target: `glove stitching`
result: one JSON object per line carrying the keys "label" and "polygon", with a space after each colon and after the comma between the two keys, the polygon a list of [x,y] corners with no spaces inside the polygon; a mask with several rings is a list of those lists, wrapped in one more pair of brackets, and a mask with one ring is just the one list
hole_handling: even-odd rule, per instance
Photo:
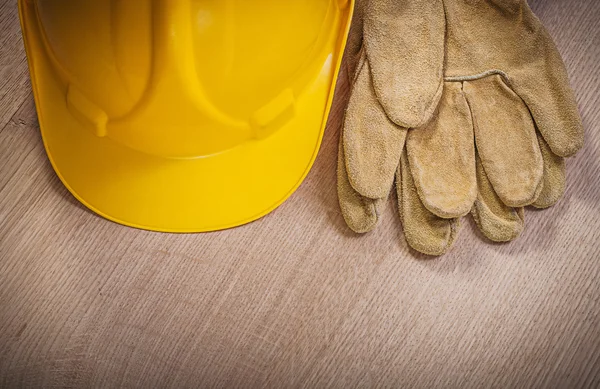
{"label": "glove stitching", "polygon": [[509,78],[507,74],[501,70],[497,69],[493,69],[484,72],[472,75],[460,76],[448,76],[444,78],[444,81],[449,82],[453,82],[472,81],[484,78],[493,75],[500,75],[507,84],[510,85]]}

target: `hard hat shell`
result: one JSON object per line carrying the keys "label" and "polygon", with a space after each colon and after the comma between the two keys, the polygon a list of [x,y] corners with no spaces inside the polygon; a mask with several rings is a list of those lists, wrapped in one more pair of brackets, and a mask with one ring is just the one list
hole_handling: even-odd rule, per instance
{"label": "hard hat shell", "polygon": [[270,212],[288,198],[304,179],[316,156],[330,107],[353,7],[353,0],[149,0],[131,1],[89,0],[19,0],[20,15],[42,136],[50,160],[59,177],[75,197],[98,214],[122,224],[152,230],[174,232],[200,232],[227,228],[250,222]]}

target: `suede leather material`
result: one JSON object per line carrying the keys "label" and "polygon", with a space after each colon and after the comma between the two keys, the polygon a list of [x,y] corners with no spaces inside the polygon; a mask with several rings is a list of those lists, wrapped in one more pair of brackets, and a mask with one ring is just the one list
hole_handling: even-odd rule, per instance
{"label": "suede leather material", "polygon": [[547,208],[555,204],[563,195],[565,190],[566,184],[565,163],[564,159],[554,154],[542,136],[538,133],[537,135],[542,157],[544,162],[544,168],[543,179],[541,183],[541,191],[536,200],[532,205],[537,208]]}
{"label": "suede leather material", "polygon": [[492,70],[499,70],[505,74],[509,85],[524,102],[530,111],[538,129],[555,154],[564,157],[573,156],[583,145],[583,127],[572,90],[569,85],[566,69],[558,51],[551,37],[524,0],[443,0],[447,24],[445,77],[461,77],[480,74]]}
{"label": "suede leather material", "polygon": [[523,208],[512,208],[503,203],[491,185],[479,156],[476,157],[477,177],[479,191],[472,212],[473,217],[481,232],[489,239],[496,242],[505,242],[510,241],[518,237],[524,229],[524,212]]}
{"label": "suede leather material", "polygon": [[346,68],[348,80],[351,86],[353,84],[356,72],[357,65],[358,65],[363,44],[364,8],[368,1],[362,0],[357,0],[355,4],[354,12],[344,54],[344,58],[342,63],[346,64]]}
{"label": "suede leather material", "polygon": [[421,201],[417,190],[414,184],[413,178],[407,156],[407,153],[403,153],[397,176],[397,181],[396,186],[398,199],[399,213],[403,226],[405,238],[408,244],[414,249],[422,253],[429,255],[438,256],[444,254],[452,245],[457,237],[460,224],[460,219],[457,218],[451,219],[442,218],[428,211]]}
{"label": "suede leather material", "polygon": [[352,29],[349,50],[359,62],[344,123],[338,175],[343,181],[338,186],[341,207],[348,225],[357,232],[369,231],[375,227],[378,217],[375,204],[381,205],[392,188],[395,170],[400,213],[407,242],[411,247],[426,254],[440,255],[450,248],[457,235],[459,218],[470,211],[483,234],[491,240],[501,242],[514,240],[524,229],[524,206],[549,207],[562,196],[565,186],[564,157],[574,154],[583,145],[583,129],[562,61],[550,37],[524,0],[372,0],[359,2],[357,28]]}
{"label": "suede leather material", "polygon": [[379,207],[383,204],[383,199],[372,199],[362,196],[354,190],[349,181],[345,165],[345,156],[342,141],[340,138],[338,154],[337,179],[337,184],[338,196],[341,207],[343,217],[348,226],[354,231],[358,233],[365,233],[371,231],[377,224],[379,217]]}
{"label": "suede leather material", "polygon": [[520,98],[504,83],[499,75],[492,75],[481,79],[464,82],[464,90],[472,112],[476,145],[484,168],[497,194],[504,203],[510,206],[519,207],[528,205],[535,201],[537,189],[542,179],[543,167],[543,162],[531,116]]}
{"label": "suede leather material", "polygon": [[370,0],[365,4],[364,37],[364,46],[371,66],[375,91],[390,119],[400,126],[411,128],[424,126],[430,119],[443,92],[443,71],[445,51],[444,43],[445,27],[444,8],[441,0]]}
{"label": "suede leather material", "polygon": [[477,194],[477,185],[475,173],[475,166],[472,162],[475,157],[475,145],[474,141],[472,117],[467,100],[463,92],[461,83],[446,83],[438,109],[432,120],[425,126],[416,130],[409,131],[407,143],[407,153],[416,187],[426,209],[438,216],[446,218],[455,218],[468,214],[472,207]]}
{"label": "suede leather material", "polygon": [[394,177],[404,145],[407,130],[396,125],[389,119],[375,95],[370,74],[369,64],[363,50],[363,54],[359,63],[356,76],[348,105],[347,113],[344,119],[344,129],[342,137],[346,159],[346,166],[349,180],[355,190],[363,196],[375,199],[387,196],[394,181]]}

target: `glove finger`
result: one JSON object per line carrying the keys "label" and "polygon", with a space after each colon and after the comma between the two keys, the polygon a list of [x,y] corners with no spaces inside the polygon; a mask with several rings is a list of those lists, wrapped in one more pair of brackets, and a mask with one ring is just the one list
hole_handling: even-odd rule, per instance
{"label": "glove finger", "polygon": [[442,93],[443,87],[445,20],[443,5],[441,0],[413,0],[409,1],[371,0],[365,9],[364,32],[364,44],[372,69],[375,92],[390,119],[400,126],[409,128],[420,127],[429,121],[436,108]]}
{"label": "glove finger", "polygon": [[477,151],[487,175],[495,191],[503,202],[508,206],[519,207],[533,203],[539,193],[538,189],[542,178],[543,170],[543,162],[532,119],[527,108],[519,97],[507,86],[499,75],[493,75],[477,80],[464,82],[464,90],[472,112]]}
{"label": "glove finger", "polygon": [[371,199],[363,197],[353,189],[348,180],[346,169],[344,152],[341,140],[340,139],[338,154],[337,177],[337,184],[338,198],[343,217],[350,229],[358,233],[364,233],[372,230],[377,224],[382,204],[384,199]]}
{"label": "glove finger", "polygon": [[573,92],[569,84],[568,77],[563,61],[551,37],[532,12],[527,7],[528,17],[539,27],[536,31],[534,42],[535,46],[540,48],[540,58],[516,69],[510,71],[509,75],[510,85],[525,103],[531,112],[538,129],[550,147],[553,153],[561,157],[567,157],[573,155],[582,148],[584,140],[583,127]]}
{"label": "glove finger", "polygon": [[365,0],[355,2],[353,17],[345,49],[345,56],[344,63],[346,64],[348,77],[351,84],[353,83],[355,74],[360,57],[360,52],[363,40],[363,18],[366,1]]}
{"label": "glove finger", "polygon": [[471,114],[462,90],[462,83],[454,82],[445,83],[444,91],[435,117],[425,126],[421,128],[410,130],[407,136],[406,149],[414,183],[424,206],[433,213],[444,218],[454,218],[463,216],[470,212],[477,195],[477,183],[475,169],[475,150],[473,128]]}
{"label": "glove finger", "polygon": [[513,208],[505,205],[496,194],[487,176],[479,156],[477,156],[477,180],[479,189],[477,199],[472,210],[472,215],[481,232],[490,240],[498,242],[504,242],[513,240],[519,236],[524,228],[524,212],[522,207],[518,208]]}
{"label": "glove finger", "polygon": [[561,157],[553,153],[549,146],[540,134],[537,134],[544,163],[544,169],[541,192],[537,199],[532,205],[537,208],[547,208],[555,204],[564,194],[566,183],[566,176],[564,159]]}
{"label": "glove finger", "polygon": [[401,163],[398,169],[396,186],[397,192],[400,217],[403,224],[404,235],[408,244],[414,249],[422,253],[430,255],[441,255],[448,251],[454,242],[457,236],[459,225],[459,219],[447,219],[441,218],[432,213],[422,204],[413,181],[406,153],[404,153],[401,159]]}
{"label": "glove finger", "polygon": [[354,189],[363,196],[374,199],[386,197],[392,187],[397,166],[398,166],[406,137],[406,129],[397,126],[389,120],[375,96],[371,80],[368,62],[363,54],[356,79],[350,98],[344,121],[343,142],[344,151],[346,156],[346,165],[349,181]]}

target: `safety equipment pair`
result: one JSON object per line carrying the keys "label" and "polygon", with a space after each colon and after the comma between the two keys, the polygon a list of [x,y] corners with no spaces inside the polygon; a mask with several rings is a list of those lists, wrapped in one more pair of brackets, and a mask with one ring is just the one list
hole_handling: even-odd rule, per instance
{"label": "safety equipment pair", "polygon": [[19,0],[20,16],[43,140],[51,163],[62,181],[77,199],[96,212],[119,223],[152,230],[179,232],[198,232],[232,227],[257,219],[277,207],[299,186],[316,157],[330,105],[353,9],[353,0],[142,0],[138,1],[80,0]]}
{"label": "safety equipment pair", "polygon": [[[276,0],[154,0],[113,2],[106,0],[18,0],[42,136],[51,163],[64,184],[84,204],[101,215],[126,225],[155,230],[181,232],[206,231],[236,226],[262,217],[284,201],[299,185],[315,159],[331,102],[353,6],[353,0],[280,1]],[[583,131],[564,66],[551,38],[523,0],[362,0],[347,50],[357,65],[339,153],[338,184],[340,203],[345,219],[356,232],[374,229],[382,205],[395,181],[407,243],[428,255],[445,253],[456,237],[460,217],[471,211],[478,225],[487,237],[501,242],[515,238],[524,227],[523,206],[547,207],[555,203],[564,191],[564,158],[573,155],[583,144]]]}
{"label": "safety equipment pair", "polygon": [[517,237],[524,228],[524,207],[530,205],[540,208],[551,207],[562,195],[565,188],[564,158],[574,155],[583,145],[583,129],[563,62],[551,38],[524,0],[372,0],[359,2],[347,49],[348,58],[357,65],[352,78],[352,89],[339,148],[338,191],[341,208],[347,224],[356,232],[367,232],[375,227],[383,204],[395,182],[400,216],[408,245],[431,256],[445,253],[456,239],[460,218],[470,212],[484,235],[495,241],[508,241]]}

